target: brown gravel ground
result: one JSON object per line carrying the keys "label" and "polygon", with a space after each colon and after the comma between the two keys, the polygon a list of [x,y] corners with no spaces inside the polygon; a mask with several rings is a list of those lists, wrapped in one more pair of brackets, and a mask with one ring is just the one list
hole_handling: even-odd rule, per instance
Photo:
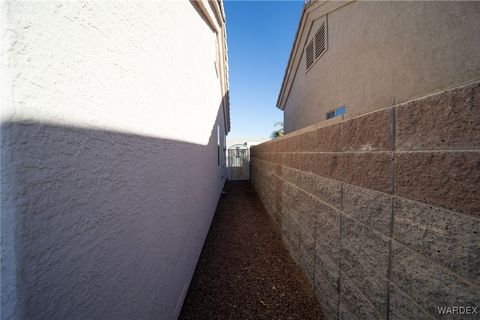
{"label": "brown gravel ground", "polygon": [[279,233],[272,223],[249,181],[231,181],[225,188],[226,194],[221,198],[182,309],[179,319],[288,319],[321,319],[320,310],[306,279],[290,257],[281,240]]}

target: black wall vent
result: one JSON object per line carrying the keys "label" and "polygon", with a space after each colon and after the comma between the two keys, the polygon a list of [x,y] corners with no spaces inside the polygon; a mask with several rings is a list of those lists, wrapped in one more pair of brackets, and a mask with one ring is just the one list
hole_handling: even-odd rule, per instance
{"label": "black wall vent", "polygon": [[306,67],[307,69],[313,64],[314,60],[314,42],[313,40],[307,45],[306,50]]}
{"label": "black wall vent", "polygon": [[307,72],[317,59],[319,59],[322,54],[326,51],[327,47],[327,36],[326,19],[320,26],[314,36],[307,45],[305,49],[306,65]]}
{"label": "black wall vent", "polygon": [[315,58],[319,58],[320,54],[324,52],[326,48],[326,32],[325,23],[322,23],[322,24],[317,32],[316,31],[315,38]]}

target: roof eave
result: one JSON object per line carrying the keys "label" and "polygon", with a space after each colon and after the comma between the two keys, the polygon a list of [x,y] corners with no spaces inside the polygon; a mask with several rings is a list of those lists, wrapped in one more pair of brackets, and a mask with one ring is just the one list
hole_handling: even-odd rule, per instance
{"label": "roof eave", "polygon": [[297,43],[303,21],[305,17],[305,13],[308,6],[309,2],[305,2],[303,7],[301,16],[299,20],[294,40],[293,41],[288,61],[285,69],[281,87],[280,90],[277,100],[276,105],[276,107],[282,110],[284,110],[285,106],[284,103],[282,106],[281,100],[282,100],[285,89],[286,84],[286,80],[289,73],[289,69],[291,68],[293,54]]}
{"label": "roof eave", "polygon": [[297,50],[301,50],[300,43],[299,43],[304,35],[305,27],[309,20],[314,20],[322,16],[326,15],[347,5],[355,1],[356,0],[345,0],[343,1],[311,1],[305,2],[300,20],[298,25],[296,34],[293,43],[285,72],[277,101],[277,108],[284,110],[295,78],[296,71],[301,60],[301,57],[297,59]]}

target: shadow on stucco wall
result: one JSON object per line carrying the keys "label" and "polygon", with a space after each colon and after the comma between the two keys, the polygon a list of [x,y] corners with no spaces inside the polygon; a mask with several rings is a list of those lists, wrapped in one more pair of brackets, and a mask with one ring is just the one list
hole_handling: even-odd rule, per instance
{"label": "shadow on stucco wall", "polygon": [[206,236],[225,178],[225,167],[217,164],[217,140],[214,126],[207,146],[122,133],[29,122],[6,122],[1,125],[2,141],[1,175],[2,191],[1,209],[2,255],[2,319],[173,319],[177,316]]}

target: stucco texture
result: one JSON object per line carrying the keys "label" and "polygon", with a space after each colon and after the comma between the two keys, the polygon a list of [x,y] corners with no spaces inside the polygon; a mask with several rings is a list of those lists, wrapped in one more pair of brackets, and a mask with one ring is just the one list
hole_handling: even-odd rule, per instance
{"label": "stucco texture", "polygon": [[175,319],[178,315],[211,221],[226,176],[224,157],[217,164],[217,137],[221,151],[225,143],[225,119],[220,82],[215,70],[215,35],[190,2],[12,2],[2,3],[2,49],[6,59],[2,84],[2,203],[2,319]]}
{"label": "stucco texture", "polygon": [[[279,99],[279,104],[284,110],[284,120],[286,133],[297,130],[326,119],[327,112],[346,105],[345,119],[431,94],[480,79],[480,18],[480,2],[433,2],[403,2],[393,1],[375,2],[355,1],[321,16],[329,2],[308,8],[305,15],[305,26],[299,37],[298,49],[292,52],[291,65]],[[328,46],[327,50],[310,69],[306,71],[304,46],[326,18]]]}

